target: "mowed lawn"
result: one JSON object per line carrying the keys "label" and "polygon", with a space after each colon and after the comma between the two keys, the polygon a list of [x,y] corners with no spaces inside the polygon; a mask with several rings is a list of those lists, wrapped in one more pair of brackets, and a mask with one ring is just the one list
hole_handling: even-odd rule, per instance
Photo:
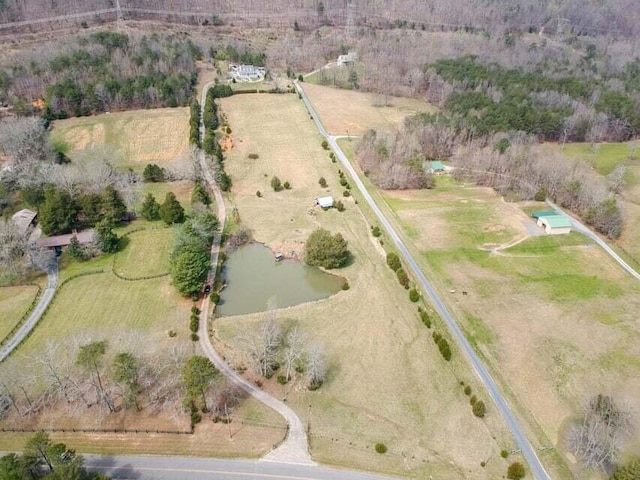
{"label": "mowed lawn", "polygon": [[[459,384],[462,379],[479,391],[472,373],[456,352],[451,364],[444,362],[433,343],[430,331],[420,323],[416,309],[387,266],[379,240],[370,235],[370,225],[355,200],[363,204],[359,196],[344,198],[337,173],[338,165],[332,163],[320,144],[321,140],[301,101],[294,95],[241,95],[222,99],[222,107],[233,130],[235,148],[228,153],[225,166],[234,183],[228,205],[237,207],[242,223],[253,232],[255,239],[276,250],[301,252],[303,243],[311,231],[318,227],[341,233],[349,243],[354,259],[351,265],[336,272],[348,279],[350,288],[324,300],[278,310],[277,319],[286,328],[296,324],[313,340],[324,344],[328,359],[329,371],[327,380],[319,390],[311,393],[298,383],[282,387],[273,381],[265,386],[278,396],[287,396],[287,401],[311,428],[311,456],[322,462],[419,478],[498,478],[507,464],[499,460],[482,468],[479,463],[489,456],[497,458],[501,449],[510,447],[510,439],[491,405],[486,420],[475,419]],[[241,330],[260,321],[262,314],[221,318],[214,321],[214,335],[224,340],[226,356],[236,365],[246,362],[235,336]],[[328,194],[345,202],[346,210],[341,213],[333,209],[325,212],[313,207],[315,197]],[[273,175],[292,183],[292,189],[276,193],[269,185]],[[375,442],[384,442],[390,450],[385,456],[373,451]],[[321,188],[317,182],[320,177],[326,178],[329,187]],[[250,153],[260,154],[257,160],[248,159]],[[256,196],[256,190],[262,191],[262,199]]]}
{"label": "mowed lawn", "polygon": [[562,446],[563,429],[589,397],[603,391],[621,400],[640,397],[640,328],[636,313],[640,308],[640,283],[627,274],[595,244],[580,234],[554,237],[538,236],[528,238],[511,247],[493,252],[485,248],[487,244],[499,244],[525,238],[528,230],[524,222],[529,221],[524,211],[533,208],[505,202],[490,190],[455,183],[445,178],[438,178],[436,189],[429,191],[385,192],[386,206],[393,212],[392,219],[401,229],[429,277],[433,280],[469,339],[501,381],[530,430],[541,443]]}
{"label": "mowed lawn", "polygon": [[55,121],[51,139],[56,143],[66,145],[72,159],[78,151],[106,145],[112,146],[120,151],[122,158],[121,164],[113,166],[131,168],[141,172],[147,163],[167,164],[188,151],[189,108],[163,108],[161,109],[139,110],[106,114]]}
{"label": "mowed lawn", "polygon": [[312,103],[323,124],[329,133],[335,135],[361,135],[371,128],[389,130],[400,126],[406,117],[421,112],[435,113],[435,107],[421,100],[401,97],[383,96],[371,93],[340,89],[326,86],[303,83],[301,85]]}
{"label": "mowed lawn", "polygon": [[117,253],[114,263],[114,268],[117,273],[128,278],[137,278],[145,276],[152,276],[167,273],[169,268],[169,260],[175,234],[175,229],[166,226],[160,222],[154,222],[143,230],[133,231],[125,237],[126,246],[122,251]]}
{"label": "mowed lawn", "polygon": [[26,286],[0,287],[0,340],[4,338],[19,321],[34,301],[39,287],[28,285]]}

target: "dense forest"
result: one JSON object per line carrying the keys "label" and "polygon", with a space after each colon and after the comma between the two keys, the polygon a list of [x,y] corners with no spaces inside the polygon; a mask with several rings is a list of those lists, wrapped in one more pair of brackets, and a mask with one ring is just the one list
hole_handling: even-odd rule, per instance
{"label": "dense forest", "polygon": [[171,107],[188,105],[194,90],[196,79],[196,61],[202,54],[200,48],[190,40],[168,35],[164,36],[153,34],[148,36],[126,35],[113,32],[97,32],[63,44],[45,44],[31,51],[20,53],[0,64],[0,102],[10,102],[18,113],[27,113],[34,109],[32,102],[36,99],[44,99],[44,117],[49,120],[90,114],[100,112],[136,108]]}
{"label": "dense forest", "polygon": [[[500,0],[496,1],[474,0],[433,0],[429,2],[418,0],[379,0],[364,2],[337,0],[302,0],[295,2],[284,0],[245,0],[231,2],[224,0],[121,0],[119,3],[124,14],[135,18],[152,14],[173,20],[215,24],[228,23],[247,25],[292,25],[295,20],[304,27],[316,27],[323,24],[346,25],[351,17],[355,26],[389,27],[406,24],[444,29],[455,27],[505,31],[522,30],[538,31],[542,29],[552,32],[563,29],[582,35],[606,33],[630,37],[638,34],[640,26],[640,7],[635,0],[605,0],[587,3],[583,0]],[[0,22],[30,21],[57,16],[102,11],[105,17],[115,10],[114,2],[107,0],[59,0],[52,2],[40,2],[36,0],[0,0]],[[93,20],[89,14],[86,19]]]}

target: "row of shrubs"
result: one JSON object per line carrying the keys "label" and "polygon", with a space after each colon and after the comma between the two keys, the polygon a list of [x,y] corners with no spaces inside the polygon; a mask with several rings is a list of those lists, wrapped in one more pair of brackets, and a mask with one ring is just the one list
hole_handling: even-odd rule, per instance
{"label": "row of shrubs", "polygon": [[191,309],[191,314],[189,327],[191,332],[190,339],[195,342],[199,340],[199,337],[197,333],[199,329],[199,316],[201,312],[199,308],[194,305]]}

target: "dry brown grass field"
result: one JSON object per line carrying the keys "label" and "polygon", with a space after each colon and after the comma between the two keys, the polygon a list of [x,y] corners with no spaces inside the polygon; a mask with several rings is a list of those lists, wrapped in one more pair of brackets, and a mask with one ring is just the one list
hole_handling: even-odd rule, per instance
{"label": "dry brown grass field", "polygon": [[22,286],[0,287],[0,339],[4,338],[18,322],[33,302],[38,291],[38,287],[30,285]]}
{"label": "dry brown grass field", "polygon": [[[276,317],[285,327],[296,324],[313,338],[325,344],[329,366],[329,378],[317,392],[310,392],[297,382],[283,387],[272,381],[264,386],[278,396],[286,396],[288,402],[311,428],[311,454],[318,461],[418,478],[461,479],[495,478],[504,473],[507,464],[497,455],[501,449],[512,447],[500,420],[491,406],[484,421],[474,417],[458,381],[464,380],[483,396],[466,364],[456,355],[450,365],[441,358],[430,337],[431,332],[419,322],[415,304],[411,304],[385,263],[383,250],[369,232],[369,224],[353,197],[343,199],[336,168],[320,145],[320,138],[301,101],[294,95],[236,95],[221,101],[232,129],[236,147],[227,156],[226,169],[235,182],[228,206],[237,206],[242,223],[252,230],[255,239],[274,249],[287,245],[301,245],[312,230],[320,226],[344,234],[354,255],[354,262],[338,272],[347,278],[351,288],[327,299],[279,310]],[[244,363],[242,351],[235,342],[236,332],[261,320],[261,314],[221,318],[213,322],[214,334],[233,363]],[[314,210],[315,215],[309,215],[315,197],[327,193],[344,200],[346,212]],[[268,185],[273,174],[292,183],[292,189],[276,193]],[[384,442],[390,451],[380,456],[372,450],[376,442]],[[317,184],[320,177],[327,179],[328,187],[324,189]],[[255,161],[247,157],[252,152],[260,155]],[[479,467],[486,459],[491,459],[486,468]],[[263,193],[262,199],[255,196],[258,189]]]}
{"label": "dry brown grass field", "polygon": [[[193,435],[187,435],[140,433],[52,433],[51,438],[84,453],[117,454],[151,454],[162,455],[211,456],[233,458],[257,458],[271,450],[272,446],[282,440],[287,426],[280,416],[250,397],[244,401],[234,414],[231,424],[215,423],[207,421],[200,424]],[[33,434],[27,433],[5,433],[0,436],[0,450],[5,451],[19,450]],[[149,420],[147,425],[139,424],[138,429],[166,427],[178,430],[188,428],[188,419],[183,419],[181,425],[166,425],[166,419]],[[99,428],[117,428],[123,425],[100,423]],[[130,423],[126,423],[127,428],[131,428]]]}
{"label": "dry brown grass field", "polygon": [[162,108],[162,109],[142,110],[104,114],[88,117],[82,117],[56,121],[52,135],[54,141],[63,140],[69,147],[73,159],[73,152],[103,145],[109,145],[121,150],[123,166],[141,171],[147,163],[156,163],[162,166],[185,154],[188,150],[189,108]]}
{"label": "dry brown grass field", "polygon": [[[376,197],[396,225],[460,323],[469,339],[500,381],[536,444],[554,446],[564,453],[563,435],[569,422],[588,398],[599,393],[609,394],[622,401],[634,404],[640,396],[640,326],[635,313],[640,307],[640,283],[627,274],[598,247],[579,234],[554,237],[528,235],[537,229],[525,212],[544,206],[536,203],[509,204],[490,189],[458,184],[445,177],[440,177],[434,190],[375,193]],[[552,468],[558,465],[558,458],[542,456]],[[522,240],[512,247],[496,251],[490,249]],[[639,431],[631,442],[631,449],[640,444]],[[567,454],[566,462],[574,467],[574,459]],[[557,473],[564,476],[561,466]]]}
{"label": "dry brown grass field", "polygon": [[307,83],[300,83],[308,96],[327,131],[334,135],[360,135],[372,128],[381,128],[388,129],[396,126],[400,126],[407,116],[421,112],[435,113],[435,107],[421,100],[401,97],[387,97],[387,106],[381,106],[384,100],[381,95],[341,89]]}

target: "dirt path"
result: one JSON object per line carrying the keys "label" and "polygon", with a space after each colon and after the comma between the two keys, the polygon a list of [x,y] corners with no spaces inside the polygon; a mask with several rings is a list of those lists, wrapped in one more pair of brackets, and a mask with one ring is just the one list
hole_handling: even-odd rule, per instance
{"label": "dirt path", "polygon": [[[201,301],[201,308],[199,331],[200,345],[205,354],[225,377],[239,386],[252,396],[284,417],[288,426],[287,436],[281,444],[261,459],[265,461],[309,465],[315,465],[310,456],[306,431],[301,420],[291,408],[249,382],[232,369],[219,354],[215,351],[209,335],[209,321],[210,299],[208,295]],[[198,159],[204,173],[205,178],[214,194],[217,207],[217,214],[220,225],[219,231],[214,237],[211,249],[211,269],[208,281],[213,286],[217,269],[221,236],[226,220],[226,209],[223,196],[206,161],[203,150],[199,150]],[[201,105],[202,111],[204,111],[206,92],[215,82],[210,82],[205,85],[202,92]],[[204,127],[201,119],[200,133],[202,139],[204,136]]]}

